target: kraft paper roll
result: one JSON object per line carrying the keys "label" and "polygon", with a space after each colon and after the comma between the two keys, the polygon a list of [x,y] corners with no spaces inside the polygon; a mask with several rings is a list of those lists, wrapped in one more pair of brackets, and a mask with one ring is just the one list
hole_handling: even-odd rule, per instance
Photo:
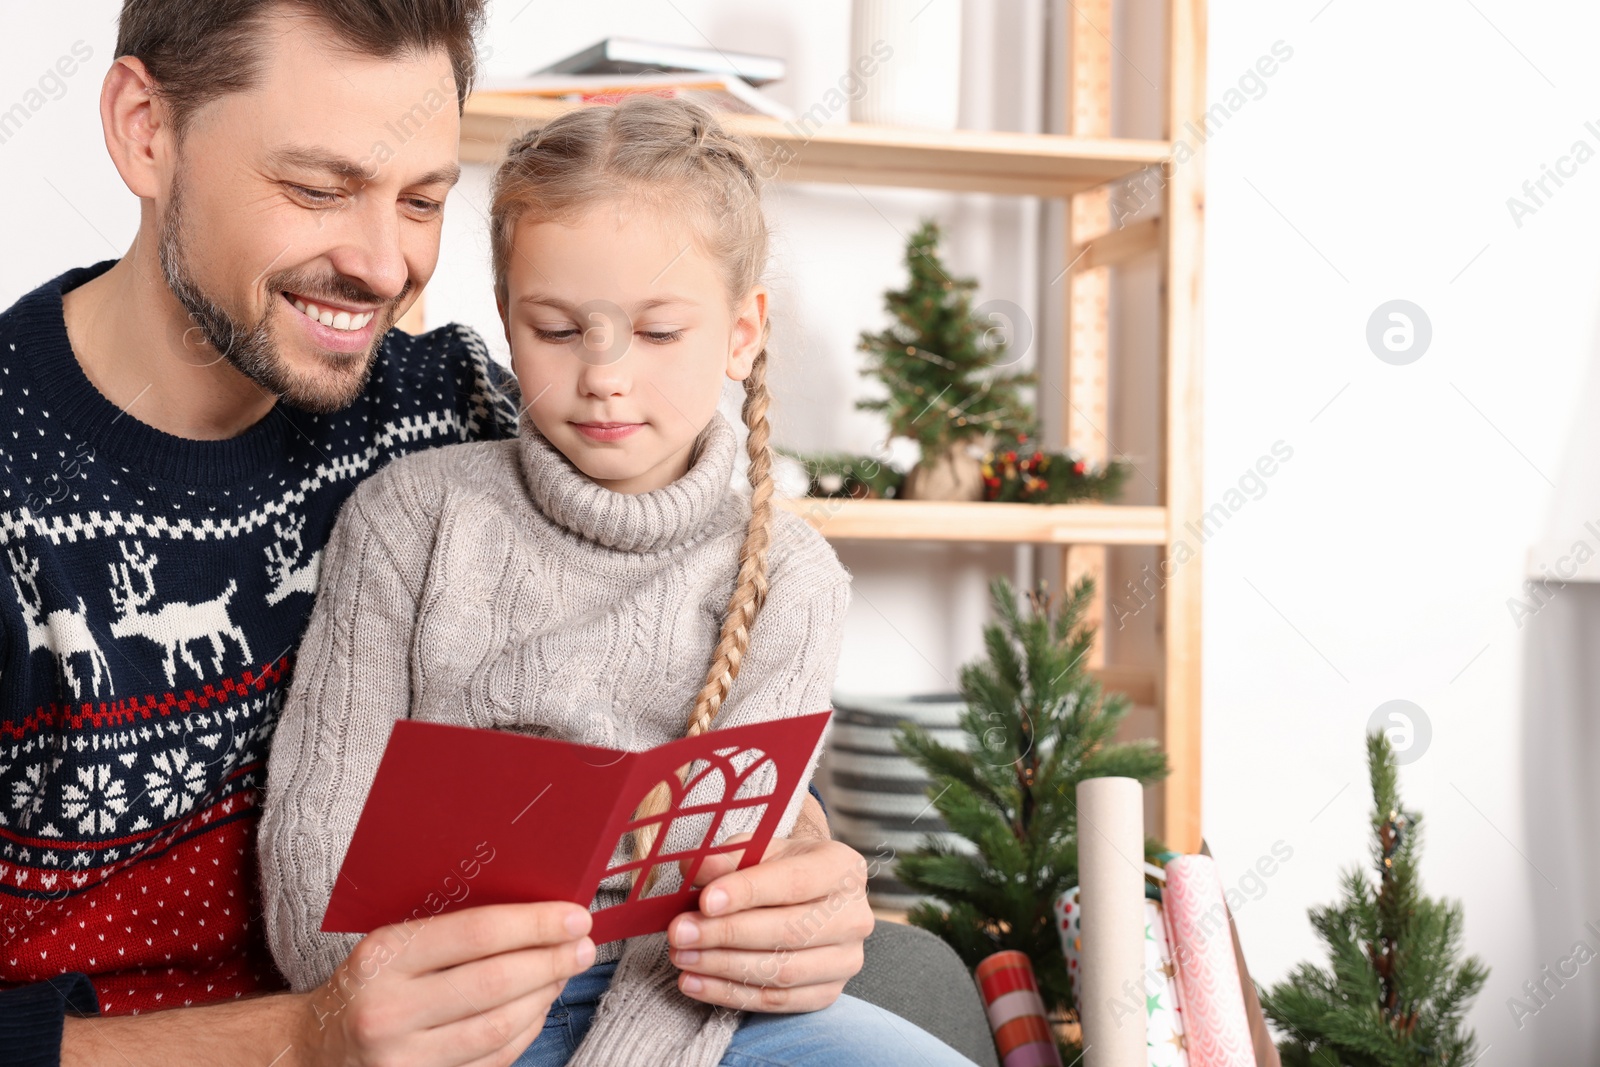
{"label": "kraft paper roll", "polygon": [[[1147,1062],[1150,1067],[1189,1067],[1181,1006],[1162,906],[1159,902],[1145,899],[1145,964],[1142,1008],[1146,1014],[1147,1038]],[[1056,901],[1057,928],[1061,939],[1075,1004],[1081,1004],[1080,977],[1081,969],[1080,954],[1082,909],[1079,903],[1079,889],[1073,886]]]}
{"label": "kraft paper roll", "polygon": [[1182,1004],[1190,1067],[1254,1067],[1255,1059],[1222,887],[1213,861],[1207,856],[1187,855],[1168,862],[1164,902]]}
{"label": "kraft paper roll", "polygon": [[1026,954],[1012,949],[988,956],[976,967],[976,976],[1003,1067],[1061,1067],[1060,1056],[1031,964]]}
{"label": "kraft paper roll", "polygon": [[1077,833],[1081,907],[1080,1010],[1086,1067],[1146,1067],[1147,1035],[1145,1011],[1131,1008],[1143,995],[1145,948],[1143,791],[1139,782],[1131,778],[1109,777],[1084,780],[1077,785]]}

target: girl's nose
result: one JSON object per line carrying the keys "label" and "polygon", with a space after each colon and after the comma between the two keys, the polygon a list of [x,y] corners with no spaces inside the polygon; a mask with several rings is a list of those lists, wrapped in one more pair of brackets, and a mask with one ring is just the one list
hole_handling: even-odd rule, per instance
{"label": "girl's nose", "polygon": [[578,356],[591,366],[605,366],[620,362],[626,354],[633,338],[633,324],[629,315],[616,304],[605,300],[590,300],[576,309],[580,332],[576,349]]}

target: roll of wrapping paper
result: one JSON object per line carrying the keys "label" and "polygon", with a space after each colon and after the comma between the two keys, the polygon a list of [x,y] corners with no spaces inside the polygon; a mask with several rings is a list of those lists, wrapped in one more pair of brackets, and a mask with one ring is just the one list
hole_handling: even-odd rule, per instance
{"label": "roll of wrapping paper", "polygon": [[[1150,1067],[1188,1067],[1184,1026],[1171,951],[1161,903],[1146,898],[1145,903],[1145,958],[1144,987],[1147,1034],[1147,1062]],[[1077,886],[1063,893],[1056,903],[1056,916],[1075,1004],[1080,1004],[1080,926],[1082,914]]]}
{"label": "roll of wrapping paper", "polygon": [[1145,950],[1143,789],[1138,781],[1123,776],[1086,779],[1077,785],[1077,834],[1081,908],[1080,1013],[1086,1067],[1146,1067],[1147,1051],[1146,1015],[1142,1004],[1133,1010],[1143,988]]}
{"label": "roll of wrapping paper", "polygon": [[1165,921],[1163,904],[1147,899],[1145,903],[1146,921],[1146,977],[1147,1043],[1149,1067],[1192,1067],[1187,1052],[1187,1040],[1179,990]]}
{"label": "roll of wrapping paper", "polygon": [[1030,961],[1021,951],[1009,950],[996,953],[982,960],[976,969],[976,975],[1003,1067],[1062,1067],[1055,1039]]}
{"label": "roll of wrapping paper", "polygon": [[1255,1067],[1255,1058],[1222,887],[1213,861],[1207,856],[1184,855],[1167,863],[1164,901],[1183,1010],[1190,1067]]}
{"label": "roll of wrapping paper", "polygon": [[1062,894],[1055,902],[1057,929],[1066,963],[1073,1005],[1078,1008],[1082,1000],[1080,977],[1081,943],[1081,907],[1079,902],[1080,890],[1076,885]]}

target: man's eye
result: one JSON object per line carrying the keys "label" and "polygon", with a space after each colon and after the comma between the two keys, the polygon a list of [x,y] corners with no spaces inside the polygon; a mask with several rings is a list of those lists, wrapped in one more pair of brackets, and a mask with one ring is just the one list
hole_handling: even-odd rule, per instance
{"label": "man's eye", "polygon": [[424,198],[410,198],[407,203],[419,214],[430,217],[442,211],[443,204]]}
{"label": "man's eye", "polygon": [[288,188],[304,199],[316,204],[330,204],[338,199],[338,193],[332,191],[315,189],[306,187],[291,183],[286,183]]}

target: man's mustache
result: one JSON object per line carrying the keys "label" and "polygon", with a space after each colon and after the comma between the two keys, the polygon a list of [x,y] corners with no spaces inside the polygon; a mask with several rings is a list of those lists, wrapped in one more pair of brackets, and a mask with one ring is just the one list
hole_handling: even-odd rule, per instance
{"label": "man's mustache", "polygon": [[297,274],[286,274],[274,278],[271,287],[276,292],[290,292],[311,302],[320,298],[329,302],[365,305],[380,305],[391,310],[400,306],[409,296],[414,283],[408,278],[401,293],[391,300],[381,298],[359,283],[340,275],[310,277]]}

